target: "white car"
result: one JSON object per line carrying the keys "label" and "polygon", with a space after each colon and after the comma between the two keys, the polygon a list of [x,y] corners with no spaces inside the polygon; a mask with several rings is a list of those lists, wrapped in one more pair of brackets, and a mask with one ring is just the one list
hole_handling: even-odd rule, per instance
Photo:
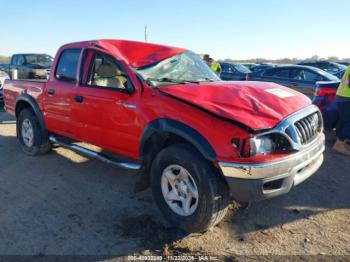
{"label": "white car", "polygon": [[0,107],[2,107],[3,103],[3,85],[6,79],[10,79],[9,78],[8,74],[2,71],[0,71]]}

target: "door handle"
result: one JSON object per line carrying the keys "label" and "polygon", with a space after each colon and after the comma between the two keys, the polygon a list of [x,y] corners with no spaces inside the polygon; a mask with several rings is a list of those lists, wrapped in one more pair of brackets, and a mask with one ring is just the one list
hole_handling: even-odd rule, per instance
{"label": "door handle", "polygon": [[77,103],[82,103],[84,99],[83,96],[75,96],[74,99]]}
{"label": "door handle", "polygon": [[48,89],[48,95],[52,96],[53,95],[55,94],[55,89]]}
{"label": "door handle", "polygon": [[131,104],[121,101],[117,101],[116,104],[119,105],[123,106],[125,108],[133,109],[137,107],[135,104]]}

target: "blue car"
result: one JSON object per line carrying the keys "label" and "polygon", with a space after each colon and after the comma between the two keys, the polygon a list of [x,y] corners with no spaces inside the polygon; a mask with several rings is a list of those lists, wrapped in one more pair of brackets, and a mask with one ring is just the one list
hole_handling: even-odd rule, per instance
{"label": "blue car", "polygon": [[311,97],[314,95],[316,84],[318,82],[322,82],[339,81],[339,79],[335,76],[317,68],[308,66],[292,65],[288,66],[281,66],[258,71],[252,73],[247,76],[247,80],[256,81],[272,82],[289,87],[305,94]]}
{"label": "blue car", "polygon": [[302,61],[304,62],[299,62],[298,65],[302,65],[315,67],[323,70],[329,73],[338,77],[338,78],[342,78],[343,74],[344,74],[346,69],[347,69],[347,66],[338,63],[326,61]]}
{"label": "blue car", "polygon": [[228,80],[226,81],[235,80],[246,80],[247,75],[252,72],[249,69],[242,65],[237,63],[233,63],[223,62],[224,63],[220,63],[221,68],[221,72],[220,77],[222,80]]}

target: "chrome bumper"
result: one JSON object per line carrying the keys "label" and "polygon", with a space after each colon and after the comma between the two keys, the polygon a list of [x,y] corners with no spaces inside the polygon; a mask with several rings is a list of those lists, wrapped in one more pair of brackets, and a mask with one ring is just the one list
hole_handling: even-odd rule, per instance
{"label": "chrome bumper", "polygon": [[296,153],[285,159],[279,161],[257,164],[246,164],[219,162],[220,167],[230,187],[231,195],[238,200],[250,202],[272,197],[288,192],[291,188],[291,187],[299,184],[311,176],[319,169],[323,162],[323,153],[325,149],[325,137],[322,132],[321,135],[306,148]]}

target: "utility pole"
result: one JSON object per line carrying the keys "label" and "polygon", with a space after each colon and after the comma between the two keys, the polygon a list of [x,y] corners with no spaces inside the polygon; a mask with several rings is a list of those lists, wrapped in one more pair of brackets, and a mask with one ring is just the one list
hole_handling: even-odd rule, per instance
{"label": "utility pole", "polygon": [[145,42],[147,42],[147,25],[145,25],[144,28],[144,34]]}

